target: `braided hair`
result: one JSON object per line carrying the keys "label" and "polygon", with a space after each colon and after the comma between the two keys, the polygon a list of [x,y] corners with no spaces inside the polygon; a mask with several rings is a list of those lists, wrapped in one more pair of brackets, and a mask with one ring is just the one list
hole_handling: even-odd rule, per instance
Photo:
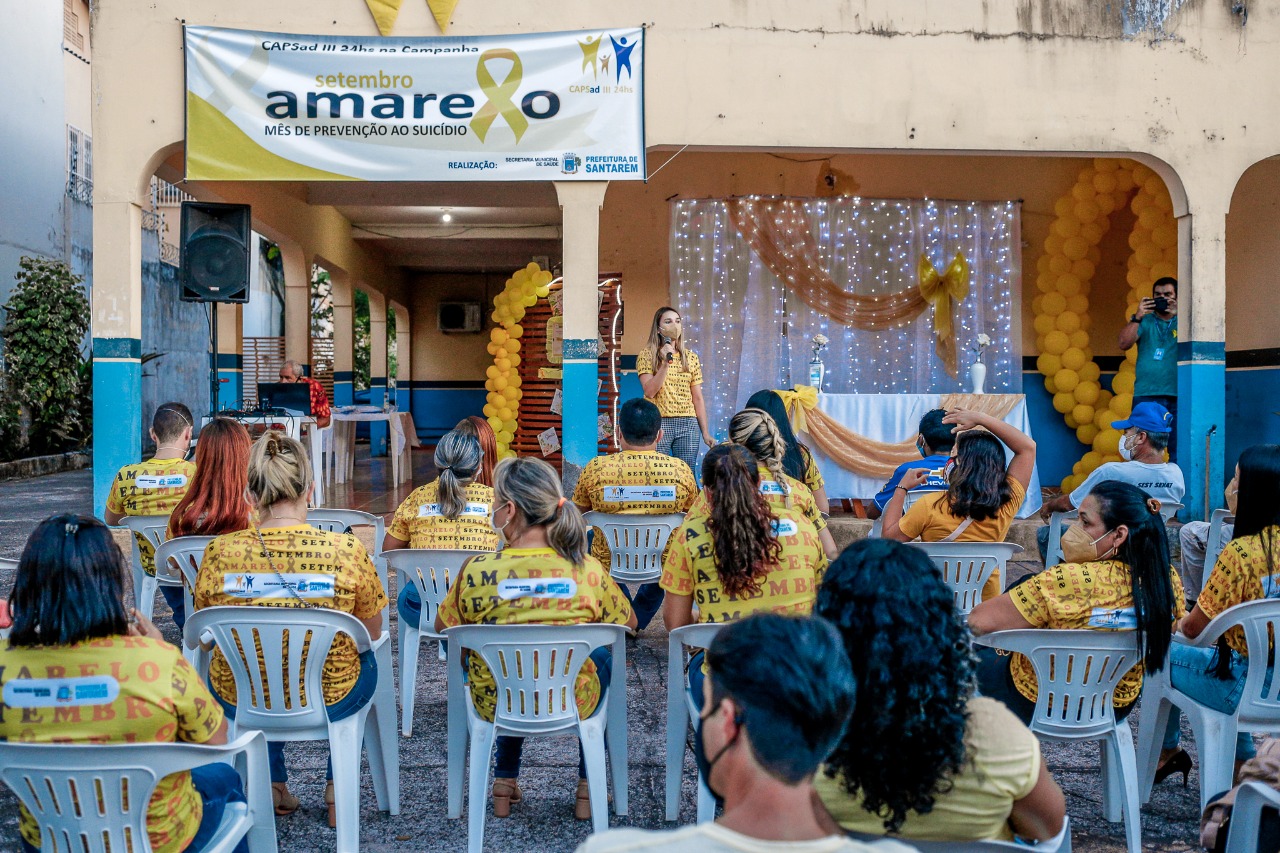
{"label": "braided hair", "polygon": [[746,408],[734,415],[729,424],[729,437],[733,443],[744,447],[762,464],[766,466],[772,476],[784,489],[786,506],[791,507],[790,489],[786,485],[786,475],[783,464],[787,449],[787,445],[774,419],[764,409]]}

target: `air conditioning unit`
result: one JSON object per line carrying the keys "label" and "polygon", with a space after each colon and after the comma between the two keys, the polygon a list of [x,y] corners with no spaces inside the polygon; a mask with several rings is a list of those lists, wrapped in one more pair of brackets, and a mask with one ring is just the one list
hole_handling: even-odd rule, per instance
{"label": "air conditioning unit", "polygon": [[450,334],[477,333],[482,331],[482,323],[481,304],[477,302],[443,302],[438,304],[438,329],[443,333]]}

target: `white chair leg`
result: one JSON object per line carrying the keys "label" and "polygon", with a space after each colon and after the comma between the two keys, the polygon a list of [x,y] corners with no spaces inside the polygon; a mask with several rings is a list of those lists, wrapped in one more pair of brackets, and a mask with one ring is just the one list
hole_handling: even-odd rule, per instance
{"label": "white chair leg", "polygon": [[1113,823],[1123,821],[1123,794],[1122,781],[1119,777],[1120,770],[1117,753],[1112,739],[1108,737],[1098,742],[1100,753],[1100,766],[1103,786],[1102,799],[1102,808],[1104,819]]}
{"label": "white chair leg", "polygon": [[[368,723],[366,727],[367,743],[374,747],[369,753],[371,770],[374,774],[375,786],[379,808],[394,816],[400,813],[399,755],[398,751],[399,741],[396,724],[397,720],[395,690],[390,678],[383,679],[380,672],[377,691],[373,700]],[[387,658],[385,671],[389,673],[391,669],[389,642],[384,644],[378,656]],[[380,766],[374,769],[375,758]]]}
{"label": "white chair leg", "polygon": [[590,797],[591,813],[594,833],[601,833],[609,828],[608,807],[608,787],[606,770],[603,720],[591,720],[579,725],[579,734],[583,751]]}
{"label": "white chair leg", "polygon": [[1235,744],[1237,729],[1235,716],[1217,713],[1201,708],[1202,718],[1195,730],[1196,740],[1200,761],[1201,811],[1205,808],[1211,798],[1231,788],[1234,775]]}
{"label": "white chair leg", "polygon": [[678,647],[669,655],[666,742],[665,817],[667,821],[677,821],[686,736],[689,719],[684,694],[684,680],[682,655]]}
{"label": "white chair leg", "polygon": [[486,799],[489,777],[489,763],[495,739],[495,733],[493,725],[480,723],[470,733],[468,809],[468,827],[469,831],[468,846],[469,853],[482,853],[486,814]]}
{"label": "white chair leg", "polygon": [[699,772],[696,781],[698,794],[697,801],[696,822],[700,824],[713,821],[715,816],[715,798],[706,785],[705,781]]}
{"label": "white chair leg", "polygon": [[155,599],[158,591],[158,582],[154,576],[143,573],[140,596],[137,602],[137,607],[140,613],[150,621],[154,618]]}
{"label": "white chair leg", "polygon": [[236,763],[247,799],[255,819],[247,835],[249,853],[277,853],[278,849],[269,774],[269,763],[265,740],[256,744],[244,755],[237,759]]}
{"label": "white chair leg", "polygon": [[421,630],[402,620],[400,624],[400,686],[401,708],[401,732],[405,737],[411,736],[415,703],[416,681],[421,639]]}
{"label": "white chair leg", "polygon": [[1154,680],[1148,684],[1144,692],[1142,714],[1139,725],[1137,751],[1139,799],[1142,804],[1149,802],[1152,791],[1154,778],[1163,744],[1164,735],[1173,707],[1168,698]]}
{"label": "white chair leg", "polygon": [[359,853],[360,748],[367,712],[362,711],[330,725],[329,730],[336,812],[337,853]]}
{"label": "white chair leg", "polygon": [[1137,787],[1134,783],[1136,776],[1136,758],[1131,731],[1127,722],[1121,722],[1117,727],[1114,747],[1116,754],[1112,769],[1119,772],[1112,774],[1118,777],[1127,845],[1129,853],[1141,853],[1141,818]]}

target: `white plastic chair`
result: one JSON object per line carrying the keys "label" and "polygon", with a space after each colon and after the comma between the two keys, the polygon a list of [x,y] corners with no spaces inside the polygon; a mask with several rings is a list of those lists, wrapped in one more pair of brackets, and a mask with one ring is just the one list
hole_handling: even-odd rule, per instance
{"label": "white plastic chair", "polygon": [[1206,553],[1204,567],[1204,574],[1205,578],[1211,573],[1219,555],[1230,539],[1226,529],[1226,525],[1234,525],[1235,517],[1229,509],[1216,509],[1211,515],[1209,528],[1206,540]]}
{"label": "white plastic chair", "polygon": [[[945,491],[944,489],[927,489],[917,488],[907,492],[904,499],[903,516],[916,503],[925,496]],[[869,535],[872,538],[880,538],[882,534],[883,519],[883,515],[874,520]]]}
{"label": "white plastic chair", "polygon": [[[1055,837],[1030,845],[1015,841],[988,840],[974,841],[926,841],[910,839],[905,842],[920,853],[999,853],[999,851],[1021,851],[1021,853],[1071,853],[1072,848],[1069,816],[1064,816],[1063,827]],[[852,832],[847,834],[858,840],[870,842],[884,840],[884,836]]]}
{"label": "white plastic chair", "polygon": [[[157,584],[163,586],[179,586],[183,588],[185,612],[189,615],[195,612],[193,597],[195,584],[205,549],[216,537],[212,536],[184,536],[164,541],[156,547],[155,556],[156,576]],[[199,670],[199,657],[194,651],[184,649],[184,657]],[[207,675],[207,671],[201,671],[201,675]]]}
{"label": "white plastic chair", "polygon": [[628,583],[651,583],[660,579],[662,571],[662,556],[671,535],[683,522],[685,514],[639,515],[616,514],[593,511],[585,514],[584,519],[588,525],[600,529],[611,552],[610,574],[616,581]]}
{"label": "white plastic chair", "polygon": [[375,565],[385,593],[390,597],[387,572],[387,562],[380,553],[385,535],[385,522],[381,516],[362,511],[347,509],[313,508],[307,512],[307,523],[318,530],[340,533],[350,532],[350,528],[365,525],[374,526],[374,539],[373,548],[368,551]]}
{"label": "white plastic chair", "polygon": [[1261,850],[1260,831],[1264,808],[1280,809],[1280,792],[1260,782],[1248,782],[1242,784],[1236,794],[1229,824],[1225,853],[1257,853]]}
{"label": "white plastic chair", "polygon": [[391,569],[396,572],[399,579],[398,586],[408,584],[415,588],[421,603],[421,620],[417,628],[401,620],[399,628],[401,731],[404,736],[411,736],[419,652],[422,639],[444,640],[443,635],[435,632],[433,627],[438,610],[453,580],[467,560],[483,552],[463,550],[425,549],[400,549],[382,553]]}
{"label": "white plastic chair", "polygon": [[926,552],[942,574],[945,581],[953,589],[956,610],[964,617],[981,601],[983,588],[994,571],[998,573],[1001,591],[1005,588],[1007,563],[1010,558],[1023,550],[1018,544],[1005,542],[910,542],[909,544]]}
{"label": "white plastic chair", "polygon": [[0,571],[16,571],[19,563],[19,560],[15,558],[0,558]]}
{"label": "white plastic chair", "polygon": [[140,613],[149,620],[153,618],[155,601],[158,590],[158,582],[156,576],[145,573],[142,566],[142,557],[138,537],[142,536],[149,540],[155,549],[164,541],[170,515],[148,515],[146,516],[128,516],[122,519],[122,526],[127,527],[135,535],[131,536],[133,585],[135,604]]}
{"label": "white plastic chair", "polygon": [[243,780],[247,803],[227,803],[220,825],[204,853],[228,853],[246,836],[251,853],[275,853],[277,848],[266,743],[261,732],[246,732],[224,746],[213,746],[179,743],[122,744],[118,745],[0,743],[0,776],[40,825],[42,851],[73,851],[80,853],[135,850],[139,853],[152,853],[147,828],[147,812],[155,785],[168,775],[217,762],[233,763]]}
{"label": "white plastic chair", "polygon": [[[1061,537],[1067,522],[1078,518],[1078,508],[1067,512],[1052,512],[1049,522],[1049,534],[1045,562],[1046,567],[1057,565],[1062,562]],[[1160,512],[1166,524],[1172,518],[1183,508],[1183,504],[1176,502],[1162,502]]]}
{"label": "white plastic chair", "polygon": [[[448,652],[448,817],[455,818],[461,815],[462,781],[466,744],[470,740],[468,802],[469,851],[479,853],[483,848],[490,756],[497,736],[577,736],[582,744],[590,793],[593,833],[608,829],[608,801],[605,758],[606,741],[612,773],[615,813],[626,816],[628,808],[627,784],[626,669],[625,628],[609,624],[580,624],[576,625],[467,625],[447,628]],[[579,717],[575,693],[576,676],[594,649],[611,645],[613,654],[611,679],[596,711],[586,720]],[[463,649],[481,656],[493,674],[496,686],[496,711],[493,723],[480,719],[461,673]]]}
{"label": "white plastic chair", "polygon": [[1236,736],[1238,732],[1280,732],[1280,677],[1268,677],[1269,637],[1280,633],[1280,600],[1264,599],[1235,605],[1214,618],[1197,638],[1192,640],[1179,633],[1174,636],[1174,642],[1197,648],[1210,648],[1222,634],[1235,625],[1243,628],[1249,652],[1247,673],[1239,704],[1234,715],[1211,710],[1172,686],[1170,679],[1170,664],[1149,679],[1144,691],[1144,711],[1139,729],[1140,782],[1142,802],[1149,799],[1171,705],[1178,707],[1188,717],[1200,756],[1201,809],[1208,805],[1209,798],[1232,787]]}
{"label": "white plastic chair", "polygon": [[[678,821],[679,800],[687,733],[689,725],[695,725],[700,715],[700,703],[690,696],[686,670],[687,650],[691,648],[707,648],[725,623],[702,623],[681,627],[670,632],[667,687],[667,731],[665,820]],[[714,819],[715,803],[713,796],[699,773],[697,777],[697,824]]]}
{"label": "white plastic chair", "polygon": [[[362,655],[374,646],[363,623],[353,615],[323,608],[272,608],[256,606],[221,606],[198,610],[187,618],[184,639],[188,649],[211,639],[227,660],[236,682],[237,706],[234,728],[264,731],[267,741],[328,740],[332,762],[337,824],[337,851],[355,853],[359,848],[359,794],[360,746],[364,740],[378,808],[396,815],[400,810],[398,740],[395,730],[395,697],[390,670],[380,671],[373,700],[350,717],[330,723],[323,699],[323,666],[336,635],[349,635]],[[386,645],[389,641],[385,632],[377,643]]]}
{"label": "white plastic chair", "polygon": [[1128,853],[1141,853],[1140,792],[1132,733],[1127,721],[1116,721],[1112,702],[1115,686],[1134,665],[1141,663],[1132,631],[1065,630],[1057,629],[1022,629],[995,632],[975,639],[975,643],[1024,655],[1032,662],[1038,685],[1036,708],[1029,728],[1043,740],[1101,742],[1101,765],[1103,777],[1103,815],[1109,822],[1124,821]]}

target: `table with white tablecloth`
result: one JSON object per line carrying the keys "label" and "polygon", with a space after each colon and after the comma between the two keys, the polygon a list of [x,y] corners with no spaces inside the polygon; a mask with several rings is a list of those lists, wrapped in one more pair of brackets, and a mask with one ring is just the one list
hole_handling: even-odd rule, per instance
{"label": "table with white tablecloth", "polygon": [[[833,394],[825,393],[818,396],[818,408],[849,430],[867,438],[886,443],[895,443],[912,440],[918,433],[920,419],[930,410],[938,408],[942,394]],[[809,444],[825,480],[827,494],[830,499],[848,498],[870,500],[884,485],[884,480],[859,475],[840,466],[818,447]],[[1025,500],[1018,513],[1019,518],[1030,517],[1040,509],[1042,502],[1038,469],[1034,469]],[[1017,395],[1017,402],[1003,420],[1027,435],[1031,435],[1030,421],[1025,397]]]}
{"label": "table with white tablecloth", "polygon": [[334,429],[335,477],[336,483],[343,483],[353,476],[354,468],[356,424],[360,422],[387,422],[390,428],[389,454],[392,459],[393,483],[409,482],[412,478],[411,449],[421,446],[411,413],[398,411],[350,412],[333,411],[332,422]]}

